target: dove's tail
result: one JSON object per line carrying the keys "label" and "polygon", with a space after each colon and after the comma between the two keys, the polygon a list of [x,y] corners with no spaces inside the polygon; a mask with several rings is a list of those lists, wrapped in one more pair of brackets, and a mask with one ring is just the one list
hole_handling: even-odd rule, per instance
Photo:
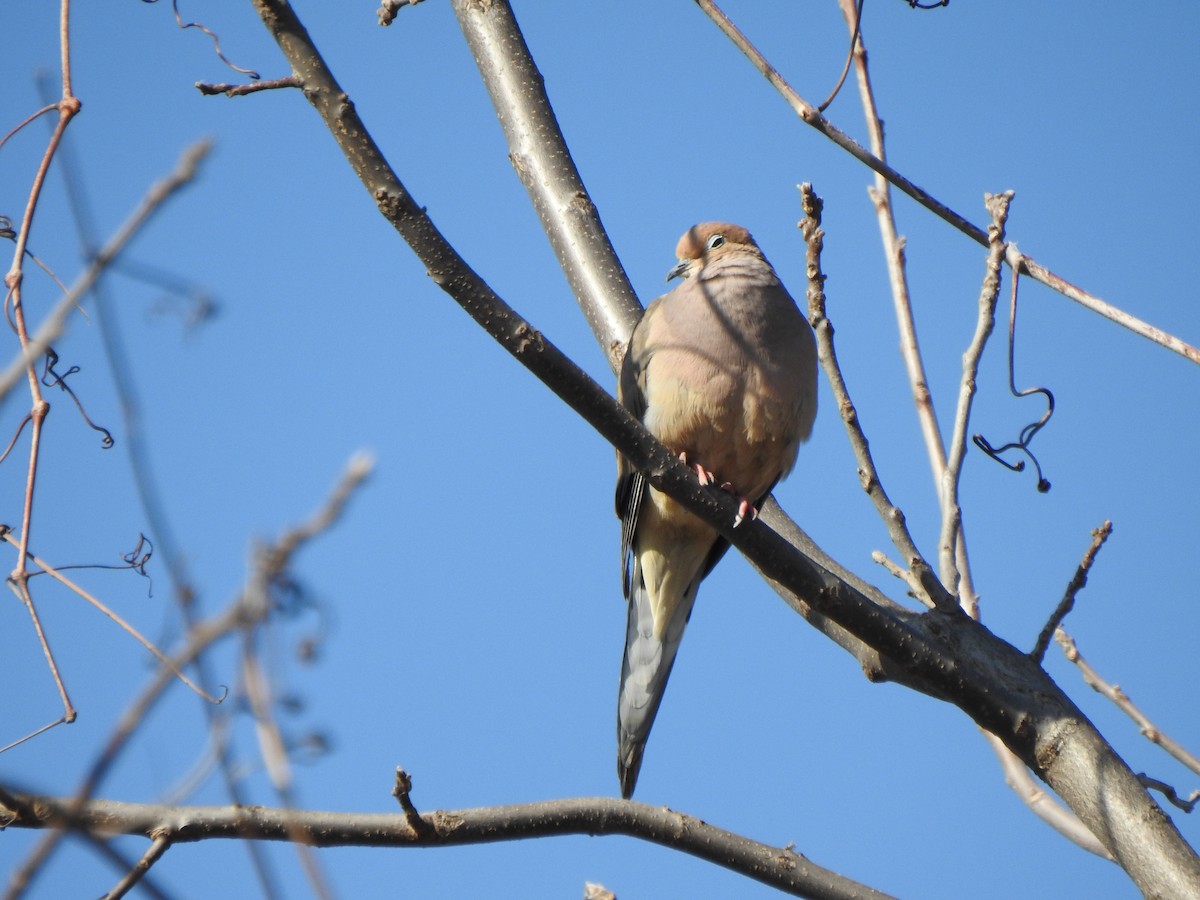
{"label": "dove's tail", "polygon": [[661,702],[683,633],[692,609],[700,579],[695,580],[678,606],[662,640],[654,635],[654,620],[648,592],[643,584],[639,568],[635,561],[629,593],[626,642],[620,681],[618,705],[618,773],[623,797],[628,799],[634,791],[646,742]]}

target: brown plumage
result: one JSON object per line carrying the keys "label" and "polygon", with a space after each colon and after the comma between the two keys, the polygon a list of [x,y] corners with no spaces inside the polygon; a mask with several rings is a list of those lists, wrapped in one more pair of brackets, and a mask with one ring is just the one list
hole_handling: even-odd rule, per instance
{"label": "brown plumage", "polygon": [[[619,380],[618,397],[666,446],[757,507],[792,468],[800,443],[808,438],[816,412],[816,349],[809,325],[746,229],[726,223],[704,223],[687,230],[677,245],[678,262],[667,278],[684,277],[682,283],[650,304],[631,337]],[[622,521],[622,581],[628,604],[627,633],[618,704],[618,769],[623,797],[632,796],[646,742],[700,584],[728,547],[716,532],[653,488],[618,453],[617,512]]]}

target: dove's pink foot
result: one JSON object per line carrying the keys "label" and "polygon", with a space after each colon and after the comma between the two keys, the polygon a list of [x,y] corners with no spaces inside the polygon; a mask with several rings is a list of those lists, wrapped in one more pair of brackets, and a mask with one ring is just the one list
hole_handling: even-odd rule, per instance
{"label": "dove's pink foot", "polygon": [[704,468],[702,464],[697,463],[693,464],[689,462],[686,451],[680,453],[678,457],[681,462],[695,472],[701,486],[708,486],[716,482],[713,473]]}
{"label": "dove's pink foot", "polygon": [[748,519],[753,522],[758,516],[758,510],[747,498],[739,496],[734,489],[732,483],[726,482],[720,486],[722,490],[732,494],[739,500],[739,505],[738,510],[735,516],[733,528],[738,528],[743,522]]}

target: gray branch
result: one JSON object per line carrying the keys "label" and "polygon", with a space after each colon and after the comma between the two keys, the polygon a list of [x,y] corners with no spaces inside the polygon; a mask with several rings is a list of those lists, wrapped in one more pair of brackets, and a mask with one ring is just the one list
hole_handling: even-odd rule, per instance
{"label": "gray branch", "polygon": [[501,2],[488,7],[468,0],[453,0],[453,7],[505,133],[511,163],[529,195],[553,249],[588,322],[614,371],[619,371],[626,341],[643,310],[607,235],[566,144],[544,88],[544,83],[508,5]]}
{"label": "gray branch", "polygon": [[821,900],[888,900],[889,896],[820,867],[791,848],[761,844],[664,807],[610,798],[579,798],[506,806],[430,812],[420,817],[424,827],[414,828],[409,814],[346,813],[238,806],[178,806],[94,800],[80,806],[70,799],[11,793],[0,787],[0,805],[7,827],[62,828],[98,832],[145,835],[162,846],[206,839],[237,839],[299,841],[313,846],[438,847],[573,834],[629,836],[660,844],[718,864],[793,895]]}
{"label": "gray branch", "polygon": [[[1063,798],[1148,896],[1200,896],[1200,862],[1164,813],[1084,715],[1033,660],[961,613],[936,610],[918,615],[876,601],[880,592],[867,591],[800,553],[761,520],[733,530],[736,502],[730,497],[701,488],[688,470],[596,383],[498,297],[449,245],[394,173],[290,6],[283,0],[256,0],[256,8],[300,79],[310,100],[381,210],[424,263],[433,279],[502,345],[595,428],[658,488],[717,529],[767,576],[798,596],[818,615],[875,650],[887,675],[924,692],[955,704],[982,727],[996,735]],[[488,9],[504,5],[494,0]]]}

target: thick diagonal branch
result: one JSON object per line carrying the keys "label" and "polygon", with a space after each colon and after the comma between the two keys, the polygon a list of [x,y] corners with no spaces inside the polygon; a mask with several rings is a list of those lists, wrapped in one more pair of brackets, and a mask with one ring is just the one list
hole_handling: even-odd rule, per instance
{"label": "thick diagonal branch", "polygon": [[286,0],[254,0],[257,9],[303,84],[305,92],[381,209],[428,268],[432,278],[490,334],[606,438],[659,489],[711,524],[768,576],[805,599],[813,610],[875,650],[905,683],[953,703],[998,737],[1055,789],[1105,845],[1146,894],[1164,896],[1200,895],[1200,861],[1121,759],[1057,685],[1025,655],[964,616],[938,614],[904,615],[804,556],[761,521],[733,530],[736,503],[732,498],[700,488],[691,473],[635,419],[499,297],[460,258],[399,181]]}

